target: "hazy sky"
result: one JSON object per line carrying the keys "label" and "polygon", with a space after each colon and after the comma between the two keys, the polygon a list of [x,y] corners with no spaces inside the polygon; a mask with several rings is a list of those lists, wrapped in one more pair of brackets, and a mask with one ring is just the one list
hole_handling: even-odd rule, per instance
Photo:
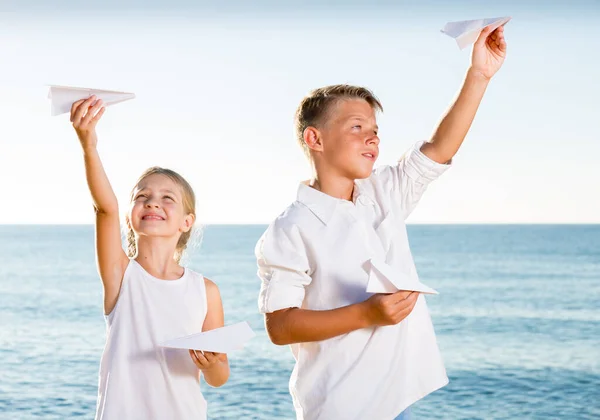
{"label": "hazy sky", "polygon": [[505,31],[509,50],[505,65],[491,83],[471,131],[452,168],[431,187],[410,220],[415,223],[524,222],[600,223],[600,104],[600,57],[600,1],[537,2],[429,1],[317,1],[291,2],[259,1],[201,2],[105,1],[91,9],[71,1],[22,1],[0,1],[0,176],[4,200],[0,208],[0,223],[93,223],[93,214],[84,176],[81,149],[66,115],[51,118],[46,85],[55,84],[135,91],[137,99],[108,108],[98,128],[100,153],[124,213],[130,188],[144,169],[155,164],[175,169],[188,179],[198,195],[199,220],[204,223],[268,223],[294,199],[298,182],[310,176],[309,167],[293,135],[293,114],[301,98],[313,88],[337,82],[369,86],[384,104],[385,113],[380,116],[381,152],[378,164],[391,164],[416,141],[428,138],[458,90],[469,62],[469,50],[460,51],[453,40],[438,31],[447,21],[512,15]]}

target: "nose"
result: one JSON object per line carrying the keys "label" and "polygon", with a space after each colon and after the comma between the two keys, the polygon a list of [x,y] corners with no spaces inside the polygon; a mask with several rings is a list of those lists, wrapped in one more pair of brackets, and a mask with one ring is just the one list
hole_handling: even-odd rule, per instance
{"label": "nose", "polygon": [[148,208],[159,208],[159,206],[158,201],[153,199],[154,198],[149,198],[145,203],[145,207]]}
{"label": "nose", "polygon": [[373,145],[378,146],[380,142],[380,141],[379,137],[375,134],[374,135],[368,138],[367,140],[367,144],[369,145]]}

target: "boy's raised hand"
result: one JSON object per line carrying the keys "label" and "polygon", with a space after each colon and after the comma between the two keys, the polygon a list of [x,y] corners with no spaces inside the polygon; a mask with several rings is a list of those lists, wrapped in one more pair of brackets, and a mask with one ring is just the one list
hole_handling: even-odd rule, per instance
{"label": "boy's raised hand", "polygon": [[84,100],[80,100],[72,104],[71,110],[70,121],[71,121],[83,148],[90,147],[96,147],[97,143],[97,137],[95,129],[97,123],[104,113],[105,109],[103,101],[96,98],[93,94],[92,96]]}
{"label": "boy's raised hand", "polygon": [[364,302],[367,304],[367,316],[370,325],[375,326],[393,325],[397,324],[406,318],[413,309],[417,301],[419,294],[418,292],[403,291],[399,291],[391,294],[375,294]]}
{"label": "boy's raised hand", "polygon": [[500,26],[492,32],[490,26],[483,30],[473,47],[471,61],[471,69],[476,72],[489,79],[499,70],[503,63],[506,56],[507,45],[504,36],[504,26]]}

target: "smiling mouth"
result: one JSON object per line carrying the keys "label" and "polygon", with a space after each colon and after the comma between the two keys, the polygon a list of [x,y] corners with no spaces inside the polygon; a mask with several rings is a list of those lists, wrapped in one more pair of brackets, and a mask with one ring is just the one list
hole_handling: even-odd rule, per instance
{"label": "smiling mouth", "polygon": [[165,219],[164,218],[160,216],[156,215],[147,215],[142,217],[142,220],[157,220],[161,221]]}
{"label": "smiling mouth", "polygon": [[376,155],[372,153],[364,153],[361,155],[369,159],[374,160],[376,159]]}

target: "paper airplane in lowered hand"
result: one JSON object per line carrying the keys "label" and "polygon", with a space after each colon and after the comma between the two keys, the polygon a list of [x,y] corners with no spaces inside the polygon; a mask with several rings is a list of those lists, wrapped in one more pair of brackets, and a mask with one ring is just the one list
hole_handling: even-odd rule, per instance
{"label": "paper airplane in lowered hand", "polygon": [[169,340],[161,344],[162,347],[197,350],[220,353],[228,353],[235,350],[241,350],[246,342],[256,335],[246,321],[235,324],[199,333],[189,335]]}
{"label": "paper airplane in lowered hand", "polygon": [[405,275],[387,264],[381,261],[374,259],[370,260],[371,267],[369,273],[369,277],[366,291],[369,293],[394,293],[401,290],[410,291],[414,291],[427,294],[438,294],[437,291],[422,283],[418,280]]}
{"label": "paper airplane in lowered hand", "polygon": [[508,22],[512,17],[499,17],[497,18],[492,18],[472,20],[452,22],[447,23],[441,30],[441,32],[455,39],[458,45],[461,50],[473,43],[477,40],[482,30],[490,25],[492,31]]}
{"label": "paper airplane in lowered hand", "polygon": [[105,106],[112,105],[135,98],[135,94],[131,93],[115,91],[84,88],[61,86],[54,86],[50,86],[48,97],[51,101],[51,115],[54,116],[71,112],[71,108],[73,103],[79,100],[88,98],[92,95],[96,95],[96,97],[104,102]]}

